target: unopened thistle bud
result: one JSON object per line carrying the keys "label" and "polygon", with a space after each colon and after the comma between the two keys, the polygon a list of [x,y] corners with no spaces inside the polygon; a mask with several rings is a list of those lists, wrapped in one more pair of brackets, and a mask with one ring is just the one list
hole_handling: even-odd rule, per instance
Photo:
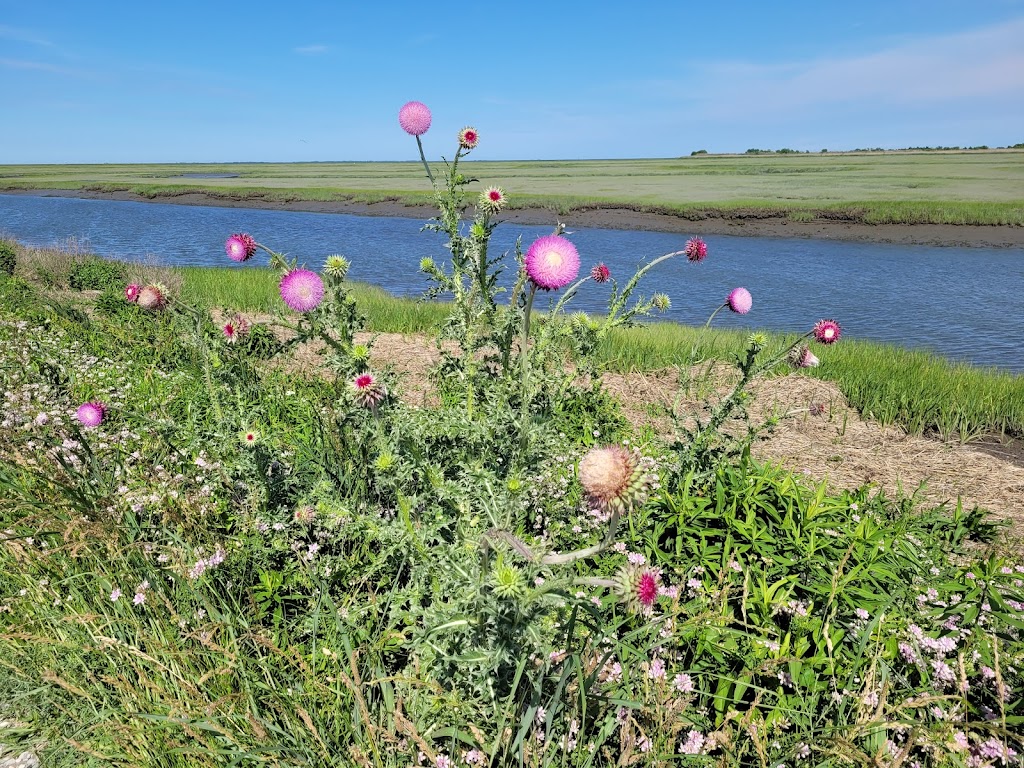
{"label": "unopened thistle bud", "polygon": [[621,446],[612,445],[601,448],[593,448],[582,459],[579,466],[578,476],[590,503],[595,507],[604,511],[626,514],[646,502],[647,494],[657,478],[649,470],[648,463],[642,459],[638,451],[630,451]]}
{"label": "unopened thistle bud", "polygon": [[662,312],[667,311],[671,306],[671,300],[666,294],[658,293],[652,297],[651,302],[654,308]]}
{"label": "unopened thistle bud", "polygon": [[333,278],[341,279],[345,278],[350,267],[350,261],[340,254],[335,254],[327,257],[324,270],[325,274]]}

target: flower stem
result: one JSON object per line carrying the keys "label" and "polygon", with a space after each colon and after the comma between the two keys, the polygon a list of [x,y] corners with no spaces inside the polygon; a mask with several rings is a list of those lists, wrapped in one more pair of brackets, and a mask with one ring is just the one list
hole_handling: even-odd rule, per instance
{"label": "flower stem", "polygon": [[536,284],[531,282],[530,291],[528,295],[524,313],[520,353],[521,357],[521,394],[520,445],[521,453],[525,454],[528,440],[528,433],[527,422],[529,415],[529,407],[528,374],[529,370],[528,345],[532,307],[537,288]]}
{"label": "flower stem", "polygon": [[433,185],[434,183],[434,178],[431,170],[427,162],[421,140],[418,134],[416,138],[418,148],[421,160],[426,171],[427,176]]}

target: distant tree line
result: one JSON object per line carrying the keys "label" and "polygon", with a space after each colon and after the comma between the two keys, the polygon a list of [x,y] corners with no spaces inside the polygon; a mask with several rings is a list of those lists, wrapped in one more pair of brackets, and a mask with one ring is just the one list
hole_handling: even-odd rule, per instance
{"label": "distant tree line", "polygon": [[[991,148],[986,145],[978,145],[976,146],[916,146],[897,149],[887,149],[879,147],[871,148],[858,148],[851,150],[841,150],[838,152],[878,152],[901,151],[952,151],[975,150],[987,150]],[[809,150],[796,150],[789,148],[781,148],[776,150],[768,149],[751,148],[746,150],[744,154],[750,155],[773,154],[810,154]],[[1024,149],[1024,143],[1018,143],[1004,147],[994,147],[998,149]],[[707,149],[700,149],[690,153],[690,157],[710,154]],[[829,149],[821,149],[819,153],[828,153]]]}

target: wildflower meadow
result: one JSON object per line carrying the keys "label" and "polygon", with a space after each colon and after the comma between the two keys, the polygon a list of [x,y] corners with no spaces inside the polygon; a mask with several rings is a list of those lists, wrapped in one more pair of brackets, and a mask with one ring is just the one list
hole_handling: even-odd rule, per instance
{"label": "wildflower meadow", "polygon": [[[447,250],[418,264],[429,297],[449,300],[427,404],[405,402],[402,377],[375,363],[373,341],[355,341],[366,322],[341,253],[315,265],[274,250],[274,232],[225,233],[226,261],[279,275],[279,309],[272,317],[190,302],[172,282],[111,275],[86,313],[8,270],[0,259],[0,670],[0,759],[30,750],[44,766],[752,766],[1012,766],[1024,749],[1024,562],[993,543],[997,530],[980,509],[928,508],[866,488],[830,492],[751,458],[750,447],[774,422],[758,423],[746,412],[751,382],[825,365],[845,334],[825,306],[818,322],[785,345],[754,332],[727,370],[707,368],[716,385],[696,413],[675,409],[670,433],[631,424],[600,383],[599,344],[681,299],[646,289],[668,260],[697,271],[706,259],[728,259],[698,238],[683,239],[671,254],[650,254],[634,275],[617,275],[579,249],[564,226],[502,254],[488,247],[510,197],[460,164],[486,137],[467,125],[442,162],[427,162],[431,109],[412,101],[399,110],[398,127],[412,138],[439,212],[425,227],[445,234]],[[743,286],[727,286],[707,314],[756,312],[758,298]],[[598,316],[572,311],[573,296],[588,280],[607,290],[608,309]]]}

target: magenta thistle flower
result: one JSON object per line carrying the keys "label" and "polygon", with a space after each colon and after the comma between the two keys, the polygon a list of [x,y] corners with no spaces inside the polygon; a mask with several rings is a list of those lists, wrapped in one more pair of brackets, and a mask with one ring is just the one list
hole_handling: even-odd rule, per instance
{"label": "magenta thistle flower", "polygon": [[475,128],[467,126],[462,129],[458,135],[458,140],[460,145],[463,149],[472,150],[477,146],[479,139],[479,135]]}
{"label": "magenta thistle flower", "polygon": [[703,260],[707,255],[707,244],[700,237],[695,237],[688,240],[684,249],[687,259],[691,262],[697,263]]}
{"label": "magenta thistle flower", "polygon": [[432,117],[430,110],[426,105],[418,101],[409,101],[399,110],[399,121],[402,129],[412,136],[419,136],[425,133],[431,125]]}
{"label": "magenta thistle flower", "polygon": [[105,417],[107,410],[105,404],[94,401],[81,404],[76,412],[76,416],[79,422],[84,426],[90,428],[99,426]]}
{"label": "magenta thistle flower", "polygon": [[823,344],[832,344],[839,340],[841,336],[841,327],[837,322],[831,319],[822,319],[817,322],[813,329],[813,334],[816,340]]}
{"label": "magenta thistle flower", "polygon": [[493,186],[485,189],[481,194],[478,206],[493,213],[501,210],[507,203],[507,197],[503,189],[499,187]]}
{"label": "magenta thistle flower", "polygon": [[352,384],[356,402],[363,407],[371,409],[376,408],[385,397],[386,391],[373,375],[369,373],[363,373],[358,375],[353,379]]}
{"label": "magenta thistle flower", "polygon": [[795,351],[793,359],[794,365],[799,368],[817,367],[820,362],[807,345]]}
{"label": "magenta thistle flower", "polygon": [[137,297],[136,302],[139,306],[146,310],[153,311],[159,311],[163,309],[167,306],[168,301],[166,289],[161,284],[152,284],[141,288]]}
{"label": "magenta thistle flower", "polygon": [[256,241],[248,234],[244,233],[235,233],[228,238],[225,244],[225,250],[228,257],[234,261],[241,263],[246,261],[254,255],[257,249]]}
{"label": "magenta thistle flower", "polygon": [[749,312],[752,306],[752,297],[750,293],[746,288],[738,287],[733,290],[727,297],[727,303],[731,311],[740,314],[745,314]]}
{"label": "magenta thistle flower", "polygon": [[127,301],[133,303],[138,300],[141,288],[138,284],[130,283],[125,287],[125,297]]}
{"label": "magenta thistle flower", "polygon": [[280,295],[285,304],[294,311],[303,313],[311,311],[318,307],[324,297],[324,286],[320,277],[314,272],[303,269],[296,269],[287,273],[282,279],[279,286]]}
{"label": "magenta thistle flower", "polygon": [[538,287],[547,290],[554,290],[566,286],[577,277],[579,269],[579,256],[576,248],[567,238],[556,235],[548,235],[537,239],[529,248],[525,257],[525,267],[528,278]]}
{"label": "magenta thistle flower", "polygon": [[619,571],[617,590],[626,608],[632,612],[647,616],[651,614],[657,597],[660,584],[660,573],[658,569],[647,566],[626,566]]}
{"label": "magenta thistle flower", "polygon": [[610,269],[603,263],[599,263],[591,269],[591,278],[598,283],[606,283],[610,277]]}
{"label": "magenta thistle flower", "polygon": [[223,324],[222,330],[227,342],[233,344],[237,342],[249,332],[250,324],[246,319],[240,315],[236,315]]}

